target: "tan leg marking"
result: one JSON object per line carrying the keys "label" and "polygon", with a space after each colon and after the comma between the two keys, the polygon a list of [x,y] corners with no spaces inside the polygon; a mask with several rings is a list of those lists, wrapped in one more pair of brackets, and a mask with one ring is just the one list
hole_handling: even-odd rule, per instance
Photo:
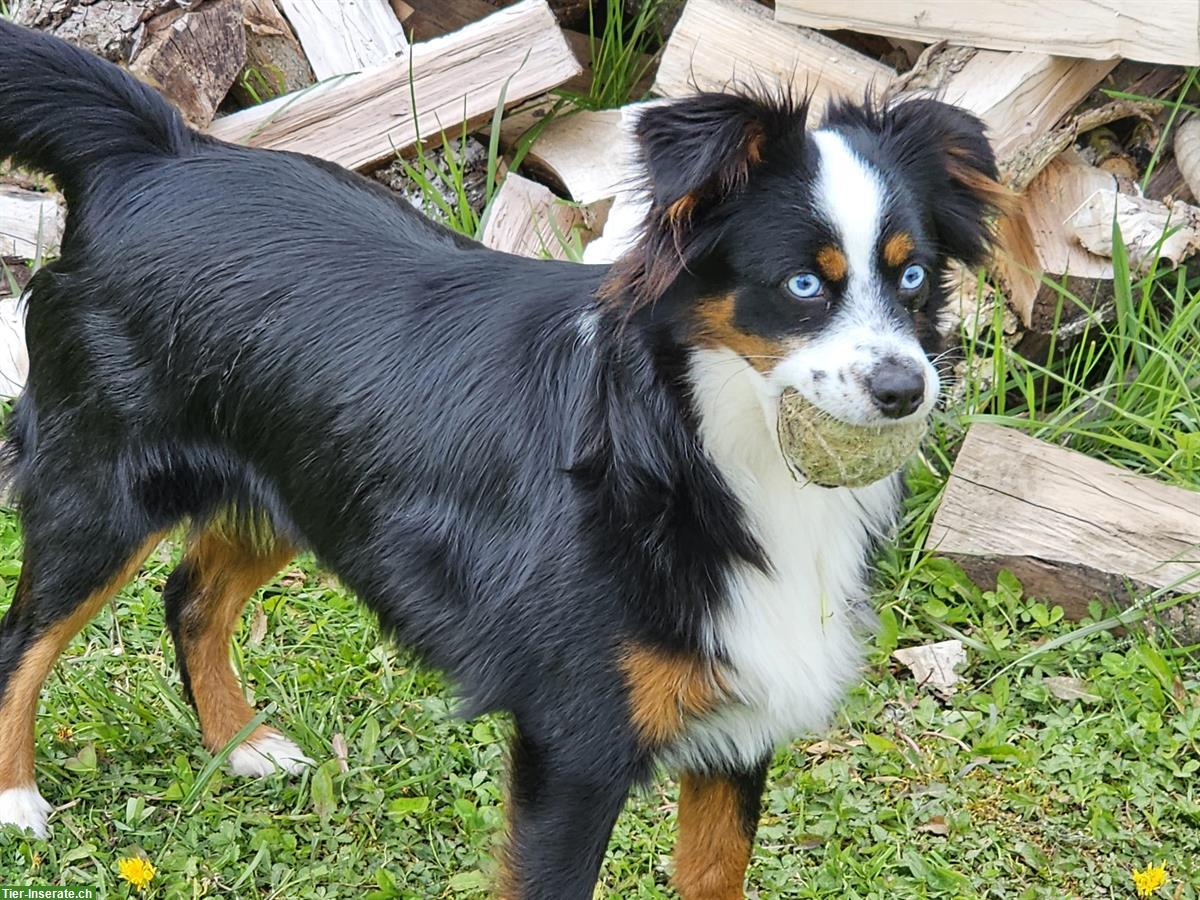
{"label": "tan leg marking", "polygon": [[[40,691],[55,662],[68,643],[114,594],[136,575],[145,559],[161,540],[164,534],[158,534],[147,540],[125,563],[116,575],[101,588],[85,598],[70,615],[56,622],[25,649],[18,667],[9,680],[0,707],[0,723],[4,723],[6,733],[0,741],[0,790],[32,786],[34,782],[35,715]],[[22,577],[17,588],[19,594],[27,589],[27,581]],[[12,602],[22,602],[20,596]]]}
{"label": "tan leg marking", "polygon": [[747,837],[737,788],[727,780],[717,776],[686,774],[681,779],[678,820],[679,837],[675,855],[676,867],[674,882],[683,900],[742,900],[745,875],[751,853],[751,840]]}
{"label": "tan leg marking", "polygon": [[[254,716],[254,710],[247,702],[229,660],[230,641],[246,602],[261,585],[272,578],[294,555],[295,549],[283,542],[261,549],[214,530],[208,530],[195,539],[185,553],[185,562],[191,567],[189,595],[181,620],[182,650],[206,748],[214,752],[225,746]],[[247,740],[251,740],[278,732],[260,725]]]}
{"label": "tan leg marking", "polygon": [[632,721],[641,739],[653,746],[662,746],[681,734],[689,720],[714,708],[724,693],[720,675],[711,660],[691,655],[672,653],[648,647],[634,645],[626,649],[620,663],[630,692],[630,708]]}

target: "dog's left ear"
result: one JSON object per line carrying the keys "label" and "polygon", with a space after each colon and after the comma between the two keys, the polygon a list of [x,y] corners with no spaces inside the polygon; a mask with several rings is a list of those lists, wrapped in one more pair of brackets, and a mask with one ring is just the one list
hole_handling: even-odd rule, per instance
{"label": "dog's left ear", "polygon": [[[921,99],[899,103],[883,112],[882,125],[898,164],[910,174],[931,200],[930,215],[943,252],[971,266],[984,262],[998,236],[1003,243],[1021,239],[1019,198],[1000,182],[994,154],[985,135],[985,124],[966,110],[935,100]],[[1020,248],[1007,248],[1022,256]]]}
{"label": "dog's left ear", "polygon": [[788,98],[770,99],[737,94],[703,93],[647,109],[639,117],[635,130],[641,161],[645,168],[650,209],[639,244],[616,264],[604,293],[610,296],[631,294],[635,307],[650,303],[662,295],[689,264],[696,261],[712,244],[720,230],[713,226],[713,212],[745,183],[755,168],[763,163],[774,139],[803,128],[804,110]]}

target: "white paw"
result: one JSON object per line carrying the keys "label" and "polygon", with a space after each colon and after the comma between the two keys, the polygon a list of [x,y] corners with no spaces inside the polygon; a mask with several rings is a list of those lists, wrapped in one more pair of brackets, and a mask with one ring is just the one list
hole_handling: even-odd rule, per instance
{"label": "white paw", "polygon": [[50,804],[42,798],[35,786],[12,788],[0,792],[0,826],[11,826],[30,831],[39,838],[45,838],[49,836],[48,818],[52,808]]}
{"label": "white paw", "polygon": [[272,731],[255,738],[246,740],[232,751],[228,759],[230,770],[234,775],[263,778],[281,771],[294,775],[299,774],[315,763],[295,743],[280,733]]}

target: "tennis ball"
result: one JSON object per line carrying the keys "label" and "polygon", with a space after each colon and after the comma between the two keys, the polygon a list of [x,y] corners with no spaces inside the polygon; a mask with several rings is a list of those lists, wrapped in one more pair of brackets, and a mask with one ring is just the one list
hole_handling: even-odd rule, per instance
{"label": "tennis ball", "polygon": [[777,423],[777,433],[781,451],[797,481],[809,481],[828,487],[840,486],[861,487],[877,481],[898,470],[917,449],[927,431],[927,420],[876,426],[853,425],[836,419],[814,405],[795,390],[786,389],[780,398]]}

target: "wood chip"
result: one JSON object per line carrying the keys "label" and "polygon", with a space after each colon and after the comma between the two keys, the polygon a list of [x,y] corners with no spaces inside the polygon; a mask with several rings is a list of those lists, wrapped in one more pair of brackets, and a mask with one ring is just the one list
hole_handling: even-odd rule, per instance
{"label": "wood chip", "polygon": [[966,663],[967,659],[965,648],[960,640],[949,640],[940,642],[895,650],[891,656],[910,670],[914,679],[920,686],[929,688],[941,695],[948,697],[955,692],[959,677],[956,669]]}
{"label": "wood chip", "polygon": [[1111,190],[1093,192],[1068,219],[1068,224],[1075,237],[1085,249],[1095,254],[1111,258],[1113,253],[1113,224],[1115,218],[1132,267],[1142,273],[1148,272],[1159,259],[1166,259],[1173,267],[1200,249],[1200,208],[1180,201],[1169,205],[1144,197],[1127,195]]}
{"label": "wood chip", "polygon": [[331,745],[334,755],[337,760],[340,772],[344,774],[349,771],[348,760],[348,748],[346,740],[343,734],[339,732],[333,735],[331,741]]}
{"label": "wood chip", "polygon": [[926,822],[918,826],[916,830],[919,832],[933,834],[939,836],[945,836],[950,833],[950,829],[943,816],[937,815],[932,817]]}
{"label": "wood chip", "polygon": [[1051,695],[1059,699],[1071,701],[1077,700],[1088,703],[1099,702],[1103,699],[1091,691],[1088,683],[1078,678],[1063,676],[1046,676],[1043,681]]}
{"label": "wood chip", "polygon": [[262,643],[268,628],[268,619],[262,606],[256,604],[253,609],[250,627],[247,642],[251,646],[256,646]]}

